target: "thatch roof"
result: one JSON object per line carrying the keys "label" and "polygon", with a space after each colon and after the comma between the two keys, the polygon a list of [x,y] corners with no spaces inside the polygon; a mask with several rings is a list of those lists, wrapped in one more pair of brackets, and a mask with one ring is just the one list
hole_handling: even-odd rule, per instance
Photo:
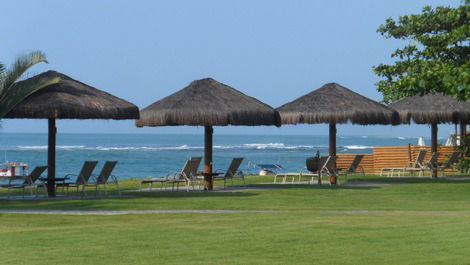
{"label": "thatch roof", "polygon": [[187,87],[148,106],[141,111],[141,118],[136,122],[136,126],[140,127],[147,126],[174,126],[179,125],[208,126],[245,125],[249,126],[266,125],[273,125],[280,126],[280,118],[278,112],[268,105],[233,88],[210,78],[192,81]]}
{"label": "thatch roof", "polygon": [[468,123],[470,120],[470,103],[463,101],[459,101],[451,96],[440,93],[432,94],[418,95],[406,98],[402,100],[389,105],[391,107],[397,110],[403,123],[408,123],[412,120],[418,124],[443,123],[458,123],[462,121]]}
{"label": "thatch roof", "polygon": [[[52,78],[57,77],[61,79],[59,83],[44,88],[33,94],[28,97],[7,114],[6,118],[20,118],[47,119],[51,118],[60,119],[139,119],[139,111],[137,106],[122,99],[73,79],[63,74],[53,71],[47,71],[31,78],[38,78],[45,75]],[[17,85],[21,85],[20,81]]]}
{"label": "thatch roof", "polygon": [[351,122],[354,124],[360,124],[364,125],[373,124],[398,124],[398,116],[397,112],[388,107],[352,91],[336,83],[329,83],[311,92],[277,108],[281,116],[282,124],[297,124],[304,123],[308,124],[327,123],[344,123]]}

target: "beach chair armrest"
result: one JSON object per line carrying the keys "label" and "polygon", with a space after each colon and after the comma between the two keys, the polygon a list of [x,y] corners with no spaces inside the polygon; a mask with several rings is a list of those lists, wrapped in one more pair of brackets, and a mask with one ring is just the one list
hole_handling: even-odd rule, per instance
{"label": "beach chair armrest", "polygon": [[300,175],[304,174],[304,172],[308,173],[309,172],[307,168],[308,167],[304,167],[300,169],[299,172]]}
{"label": "beach chair armrest", "polygon": [[90,180],[92,180],[87,182],[91,183],[96,183],[98,179],[98,176],[96,175],[90,175]]}
{"label": "beach chair armrest", "polygon": [[176,171],[172,173],[170,173],[166,176],[169,177],[175,178],[180,175],[182,175],[182,171]]}
{"label": "beach chair armrest", "polygon": [[118,182],[118,180],[117,176],[113,175],[110,175],[110,177],[114,182]]}

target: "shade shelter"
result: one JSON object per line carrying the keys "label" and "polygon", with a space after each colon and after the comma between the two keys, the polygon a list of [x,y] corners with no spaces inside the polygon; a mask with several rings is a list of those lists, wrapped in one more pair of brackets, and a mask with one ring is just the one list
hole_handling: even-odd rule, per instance
{"label": "shade shelter", "polygon": [[384,105],[363,96],[351,90],[336,83],[328,83],[317,89],[277,108],[281,116],[282,124],[312,124],[329,123],[329,156],[336,156],[336,124],[338,124],[350,122],[354,124],[366,125],[379,124],[394,124],[398,123],[398,115],[396,111]]}
{"label": "shade shelter", "polygon": [[[437,152],[437,144],[438,124],[443,123],[449,123],[467,125],[470,119],[470,103],[463,101],[459,101],[451,96],[440,93],[433,94],[417,95],[405,98],[388,106],[398,111],[400,119],[402,123],[409,123],[412,121],[417,124],[431,124],[431,148],[432,152]],[[437,172],[433,171],[433,177],[437,177]]]}
{"label": "shade shelter", "polygon": [[[137,106],[122,99],[73,79],[63,74],[53,71],[47,71],[22,82],[32,81],[32,79],[46,76],[51,78],[60,77],[59,83],[48,86],[32,94],[10,111],[5,118],[48,119],[48,194],[51,198],[55,196],[55,179],[56,135],[56,119],[112,119],[116,120],[129,119],[139,119],[139,111]],[[21,86],[21,81],[16,85]]]}
{"label": "shade shelter", "polygon": [[188,86],[177,92],[154,103],[141,110],[141,114],[140,118],[136,123],[136,127],[151,126],[178,126],[182,125],[197,126],[204,126],[205,130],[204,164],[205,186],[207,190],[212,190],[212,148],[213,126],[241,125],[248,126],[271,125],[280,126],[280,118],[278,112],[268,105],[229,86],[221,83],[211,78],[192,81]]}

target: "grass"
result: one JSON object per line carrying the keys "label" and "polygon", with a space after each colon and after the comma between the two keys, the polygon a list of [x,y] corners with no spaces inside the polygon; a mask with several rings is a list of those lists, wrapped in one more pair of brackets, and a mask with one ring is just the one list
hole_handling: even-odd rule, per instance
{"label": "grass", "polygon": [[133,197],[119,198],[89,198],[77,200],[33,201],[0,201],[0,209],[115,210],[179,210],[187,209],[260,210],[273,210],[277,212],[261,214],[250,213],[230,214],[179,214],[100,216],[34,215],[0,214],[0,264],[278,264],[470,264],[467,257],[470,241],[470,180],[430,179],[404,178],[392,179],[368,176],[355,178],[356,182],[396,183],[391,185],[361,187],[341,186],[337,187],[309,185],[275,185],[259,184],[272,181],[270,177],[249,177],[249,186],[280,188],[275,190],[258,190],[239,192],[153,192],[137,193],[128,191],[139,187],[136,181],[123,181],[124,194]]}

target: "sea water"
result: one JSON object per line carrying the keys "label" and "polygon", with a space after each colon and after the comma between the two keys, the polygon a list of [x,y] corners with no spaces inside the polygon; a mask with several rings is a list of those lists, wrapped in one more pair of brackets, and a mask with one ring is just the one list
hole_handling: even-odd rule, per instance
{"label": "sea water", "polygon": [[[193,156],[203,156],[204,135],[176,134],[72,134],[58,133],[57,138],[57,160],[56,164],[57,176],[63,176],[70,173],[78,174],[83,162],[88,160],[100,162],[93,173],[97,174],[106,160],[117,160],[118,163],[113,173],[121,179],[165,176],[170,173],[180,170],[187,159]],[[328,153],[328,136],[308,135],[232,135],[214,134],[213,163],[214,170],[227,168],[233,157],[245,157],[240,170],[249,173],[256,173],[260,170],[255,164],[268,163],[280,164],[288,171],[297,172],[304,166],[306,158],[316,155],[317,150],[324,155]],[[32,170],[33,166],[47,165],[47,134],[0,133],[0,162],[27,162]],[[372,146],[405,146],[409,143],[416,145],[418,138],[394,137],[350,136],[337,136],[337,154],[363,154],[372,153]]]}

